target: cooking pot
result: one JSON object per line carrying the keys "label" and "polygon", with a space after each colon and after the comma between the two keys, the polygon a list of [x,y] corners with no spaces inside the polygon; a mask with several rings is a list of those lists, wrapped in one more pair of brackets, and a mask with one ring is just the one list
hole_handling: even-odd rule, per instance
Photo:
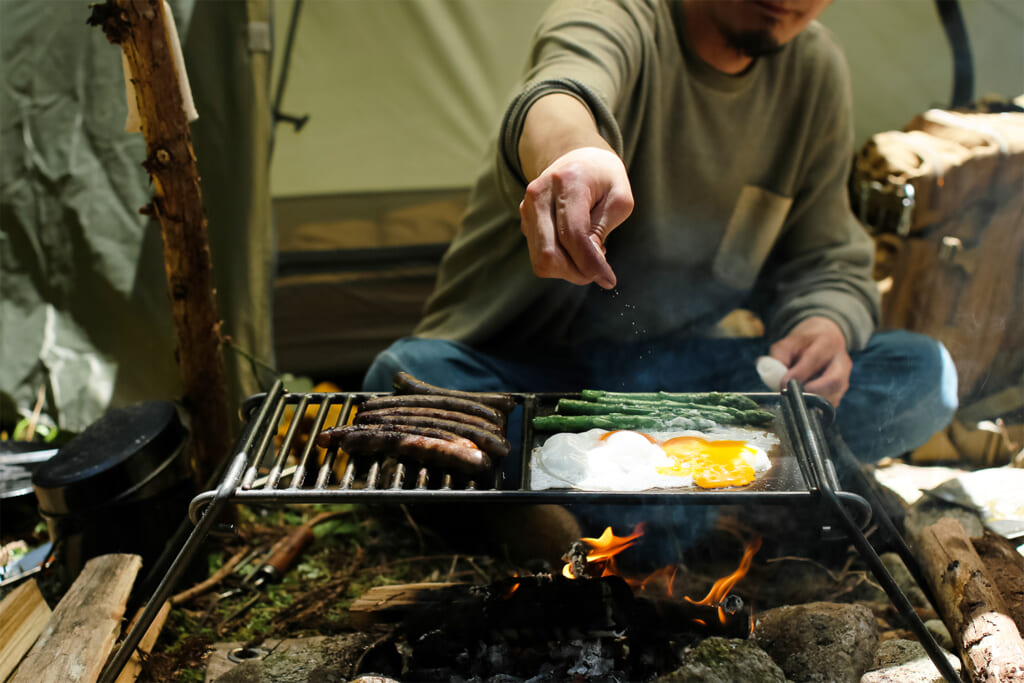
{"label": "cooking pot", "polygon": [[31,480],[40,515],[46,522],[58,561],[66,571],[69,582],[79,573],[86,560],[106,553],[133,553],[142,556],[144,568],[155,562],[187,514],[188,505],[195,492],[186,455],[187,433],[174,403],[165,401],[146,401],[111,410],[59,449],[55,455],[36,469]]}

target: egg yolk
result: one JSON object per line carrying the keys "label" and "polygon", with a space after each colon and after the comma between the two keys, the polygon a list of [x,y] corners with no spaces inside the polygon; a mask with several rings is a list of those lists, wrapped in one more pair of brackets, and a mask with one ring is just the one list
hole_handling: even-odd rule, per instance
{"label": "egg yolk", "polygon": [[632,430],[612,430],[614,431],[609,431],[601,435],[599,438],[600,441],[605,441],[614,434],[622,432],[628,432],[637,434],[647,439],[651,444],[656,444],[657,442],[654,438],[647,434],[642,432],[636,432]]}
{"label": "egg yolk", "polygon": [[665,441],[660,447],[675,461],[672,465],[656,469],[659,474],[674,476],[693,476],[695,484],[703,488],[715,488],[746,485],[755,480],[755,473],[752,465],[742,455],[756,452],[743,441],[735,440],[721,440],[709,441],[701,437],[691,436],[679,436]]}

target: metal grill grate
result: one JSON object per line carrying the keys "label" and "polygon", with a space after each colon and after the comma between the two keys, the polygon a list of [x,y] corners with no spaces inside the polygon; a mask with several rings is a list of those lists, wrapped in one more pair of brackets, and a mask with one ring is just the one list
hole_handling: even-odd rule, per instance
{"label": "metal grill grate", "polygon": [[358,404],[373,393],[293,394],[276,385],[270,392],[250,398],[242,408],[248,422],[236,458],[245,460],[239,478],[226,477],[220,489],[199,494],[193,501],[189,513],[194,524],[226,485],[231,488],[229,499],[238,502],[278,504],[285,503],[478,501],[536,503],[574,503],[578,502],[717,505],[753,503],[821,506],[819,491],[825,477],[863,529],[871,518],[871,507],[862,497],[841,491],[823,446],[822,426],[833,418],[831,406],[817,397],[802,394],[794,398],[811,409],[793,411],[786,393],[745,394],[776,416],[771,428],[780,442],[769,454],[772,468],[749,486],[709,490],[693,487],[635,492],[563,490],[532,490],[529,485],[531,453],[546,437],[533,431],[532,418],[552,413],[559,398],[579,396],[572,394],[513,394],[517,405],[508,423],[512,453],[497,463],[494,471],[475,478],[417,464],[385,452],[371,458],[350,458],[334,449],[322,449],[315,445],[316,436],[326,428],[348,424]]}

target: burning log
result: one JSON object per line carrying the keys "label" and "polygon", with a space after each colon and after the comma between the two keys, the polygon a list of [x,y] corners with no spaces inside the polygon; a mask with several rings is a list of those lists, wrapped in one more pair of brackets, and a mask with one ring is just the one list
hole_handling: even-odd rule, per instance
{"label": "burning log", "polygon": [[578,578],[591,578],[616,574],[613,557],[634,545],[644,532],[644,525],[641,523],[636,526],[631,534],[623,537],[614,536],[611,527],[607,527],[599,538],[583,538],[573,543],[563,559],[566,563],[562,575],[569,579]]}
{"label": "burning log", "polygon": [[715,604],[706,604],[685,599],[681,601],[662,598],[656,598],[651,601],[654,610],[662,621],[671,631],[698,630],[705,635],[713,635],[731,638],[747,638],[753,630],[753,616],[751,608],[738,595],[730,594]]}
{"label": "burning log", "polygon": [[484,586],[472,586],[468,584],[412,584],[400,586],[383,586],[372,589],[355,601],[350,608],[354,623],[363,627],[376,623],[399,623],[402,631],[415,637],[434,630],[443,630],[451,639],[478,638],[496,638],[510,640],[544,640],[579,634],[600,635],[627,629],[633,621],[634,600],[631,589],[623,579],[613,576],[590,580],[574,580],[544,574],[503,579]]}
{"label": "burning log", "polygon": [[[649,598],[654,612],[665,625],[662,629],[671,632],[697,628],[703,633],[733,637],[747,637],[752,630],[753,620],[751,609],[745,607],[742,598],[729,592],[748,572],[754,556],[761,547],[761,539],[757,538],[747,546],[739,566],[734,572],[716,581],[705,597],[699,601],[684,596],[682,600],[671,598],[676,569],[670,566],[656,571],[641,581],[628,582],[640,591],[655,590],[658,585],[666,597]],[[567,578],[589,579],[616,575],[614,557],[635,544],[645,531],[642,522],[628,536],[616,537],[609,526],[599,538],[585,538],[573,543],[563,559],[566,563],[562,574]]]}

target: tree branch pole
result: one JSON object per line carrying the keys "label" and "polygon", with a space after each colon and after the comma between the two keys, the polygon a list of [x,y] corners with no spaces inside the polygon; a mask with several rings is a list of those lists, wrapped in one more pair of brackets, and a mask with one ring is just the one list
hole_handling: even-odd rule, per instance
{"label": "tree branch pole", "polygon": [[162,0],[109,0],[94,7],[88,23],[101,26],[110,42],[120,45],[130,68],[147,154],[143,167],[149,172],[154,188],[153,202],[140,212],[157,216],[161,227],[167,284],[177,337],[176,357],[183,385],[183,402],[191,420],[192,439],[191,466],[197,485],[204,487],[220,460],[228,455],[232,444],[221,339],[205,213],[189,125],[183,105],[183,98]]}

